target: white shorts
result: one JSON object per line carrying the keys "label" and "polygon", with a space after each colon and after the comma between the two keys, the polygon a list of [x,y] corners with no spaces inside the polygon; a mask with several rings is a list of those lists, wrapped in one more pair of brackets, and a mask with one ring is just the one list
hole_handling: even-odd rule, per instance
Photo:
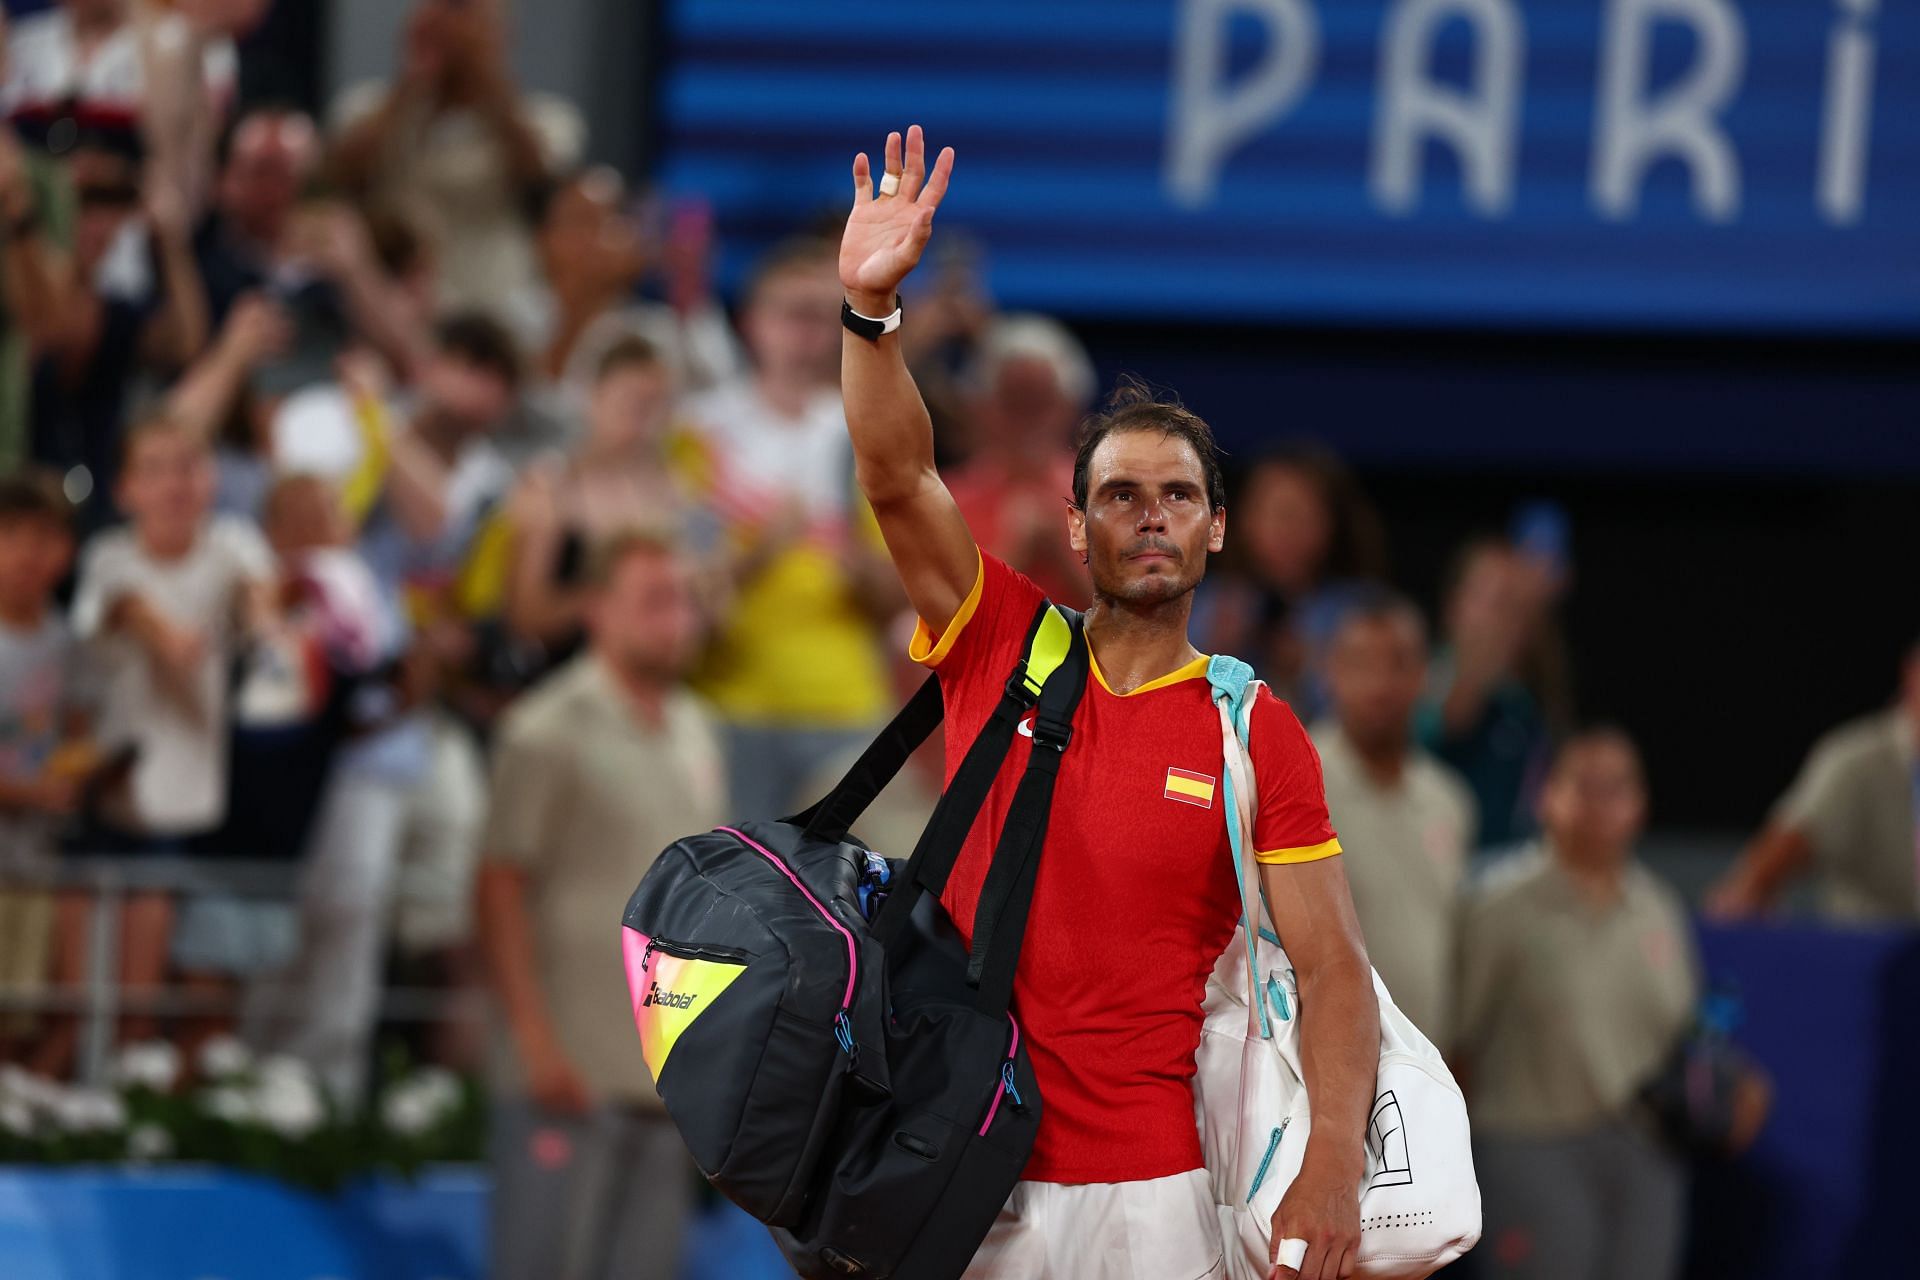
{"label": "white shorts", "polygon": [[1158,1179],[1123,1183],[1071,1185],[1025,1181],[1018,1183],[962,1280],[1224,1280],[1226,1273],[1218,1219],[1205,1169]]}

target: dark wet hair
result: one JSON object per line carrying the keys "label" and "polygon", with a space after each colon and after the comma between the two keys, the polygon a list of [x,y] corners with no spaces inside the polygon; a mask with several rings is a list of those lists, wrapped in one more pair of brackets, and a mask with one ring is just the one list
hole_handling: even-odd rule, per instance
{"label": "dark wet hair", "polygon": [[1210,425],[1173,397],[1164,395],[1132,375],[1124,375],[1100,411],[1087,418],[1081,425],[1072,478],[1074,505],[1084,512],[1088,501],[1089,469],[1093,454],[1105,438],[1121,432],[1157,431],[1167,438],[1183,440],[1193,449],[1204,471],[1210,508],[1218,512],[1226,506],[1226,487],[1218,450]]}

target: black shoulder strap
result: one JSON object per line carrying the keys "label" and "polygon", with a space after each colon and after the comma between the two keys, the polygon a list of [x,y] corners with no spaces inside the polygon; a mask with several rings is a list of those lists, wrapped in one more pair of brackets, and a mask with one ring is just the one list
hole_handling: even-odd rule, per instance
{"label": "black shoulder strap", "polygon": [[[885,946],[894,944],[905,932],[914,908],[923,892],[942,893],[964,844],[1011,749],[1019,721],[1035,703],[1043,683],[1030,678],[1029,666],[1049,616],[1060,617],[1049,603],[1043,601],[1032,620],[1021,653],[992,714],[975,739],[936,806],[907,863],[872,926],[872,934]],[[1033,675],[1055,658],[1042,654]]]}
{"label": "black shoulder strap", "polygon": [[1064,661],[1046,681],[1035,711],[1031,757],[1009,809],[976,909],[967,977],[977,990],[976,1007],[995,1016],[1004,1013],[1011,1001],[1013,983],[1050,817],[1053,793],[1061,761],[1072,737],[1072,719],[1084,693],[1091,665],[1081,615],[1062,609],[1071,627],[1071,646]]}
{"label": "black shoulder strap", "polygon": [[851,828],[944,718],[943,700],[937,676],[929,675],[909,701],[874,739],[827,796],[803,812],[782,820],[787,824],[804,828],[806,837],[834,844],[845,839]]}

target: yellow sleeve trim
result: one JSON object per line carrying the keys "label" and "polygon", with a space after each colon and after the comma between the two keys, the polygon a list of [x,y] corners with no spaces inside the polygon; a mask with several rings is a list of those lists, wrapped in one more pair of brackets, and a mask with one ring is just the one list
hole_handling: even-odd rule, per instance
{"label": "yellow sleeve trim", "polygon": [[1318,845],[1255,853],[1255,860],[1264,865],[1288,865],[1306,863],[1321,860],[1342,853],[1342,848],[1336,837]]}
{"label": "yellow sleeve trim", "polygon": [[980,557],[973,585],[969,593],[936,641],[924,619],[918,619],[908,649],[909,658],[916,663],[931,668],[937,668],[947,656],[964,628],[977,610],[984,586],[984,559]]}

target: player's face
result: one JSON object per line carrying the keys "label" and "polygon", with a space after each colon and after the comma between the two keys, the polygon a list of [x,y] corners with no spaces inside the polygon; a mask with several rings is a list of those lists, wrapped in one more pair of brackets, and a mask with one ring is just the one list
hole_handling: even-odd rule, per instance
{"label": "player's face", "polygon": [[1096,596],[1131,604],[1149,605],[1178,598],[1193,590],[1204,575],[1206,555],[1222,550],[1226,515],[1210,507],[1205,469],[1193,447],[1183,439],[1150,429],[1110,433],[1098,446],[1089,462],[1086,511],[1070,514],[1070,536],[1073,549],[1086,555]]}

